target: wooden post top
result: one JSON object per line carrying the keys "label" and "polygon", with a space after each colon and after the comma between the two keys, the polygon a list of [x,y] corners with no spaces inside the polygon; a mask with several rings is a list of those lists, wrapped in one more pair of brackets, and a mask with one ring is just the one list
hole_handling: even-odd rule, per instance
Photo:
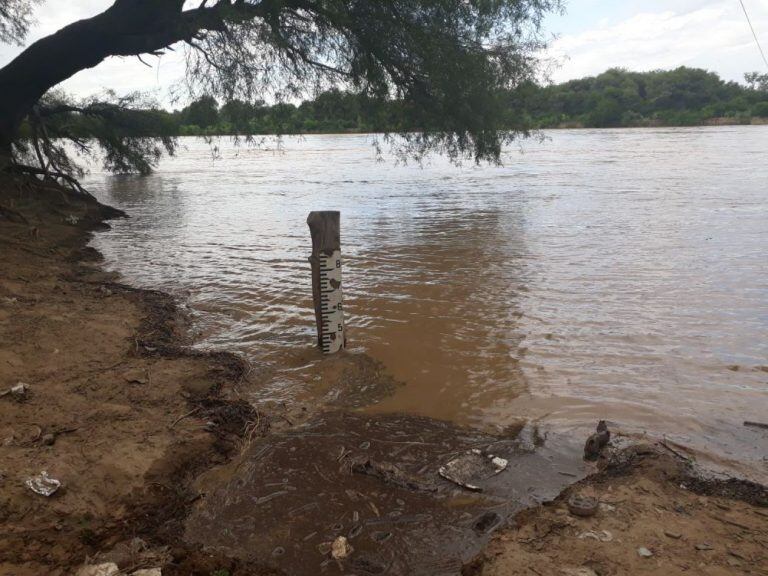
{"label": "wooden post top", "polygon": [[307,222],[311,233],[313,248],[313,256],[321,252],[326,253],[331,253],[336,250],[340,249],[340,211],[313,211],[308,215]]}

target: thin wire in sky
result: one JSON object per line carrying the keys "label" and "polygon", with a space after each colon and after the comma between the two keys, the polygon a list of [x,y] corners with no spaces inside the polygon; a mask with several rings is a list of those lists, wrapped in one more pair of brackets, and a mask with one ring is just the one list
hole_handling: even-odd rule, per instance
{"label": "thin wire in sky", "polygon": [[763,60],[768,69],[768,58],[763,50],[758,38],[743,0],[739,0],[744,13],[754,38]]}

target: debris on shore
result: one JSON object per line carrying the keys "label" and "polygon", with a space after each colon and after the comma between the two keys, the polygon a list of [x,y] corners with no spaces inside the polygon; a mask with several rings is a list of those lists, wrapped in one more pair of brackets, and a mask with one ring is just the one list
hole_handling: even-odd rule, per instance
{"label": "debris on shore", "polygon": [[600,420],[597,426],[596,432],[587,439],[584,449],[584,456],[585,460],[594,460],[598,459],[602,451],[608,444],[610,440],[610,432],[608,429],[606,421]]}
{"label": "debris on shore", "polygon": [[[87,245],[91,231],[105,228],[104,220],[122,214],[65,188],[0,175],[0,205],[10,205],[25,218],[9,220],[0,216],[0,382],[0,526],[0,574],[71,576],[85,559],[141,534],[154,548],[174,545],[176,573],[189,574],[210,561],[225,566],[227,561],[199,553],[179,540],[176,526],[196,494],[190,484],[197,474],[239,453],[246,427],[253,438],[265,433],[270,423],[266,414],[255,429],[255,410],[247,404],[234,409],[228,395],[245,372],[245,364],[232,354],[197,352],[186,348],[186,319],[169,296],[116,284],[114,276],[99,269],[99,254]],[[168,422],[200,405],[199,414],[168,430]],[[201,427],[207,419],[219,424],[213,432]],[[63,223],[62,212],[76,217],[76,223]],[[135,567],[150,570],[160,564]]]}
{"label": "debris on shore", "polygon": [[[609,447],[597,473],[566,489],[553,503],[521,512],[507,530],[497,532],[490,544],[463,569],[462,576],[510,576],[520,574],[547,575],[591,575],[649,574],[653,576],[688,573],[709,576],[762,574],[760,567],[768,565],[768,488],[746,480],[716,477],[696,468],[691,461],[672,454],[660,443],[635,444],[619,449]],[[586,494],[601,503],[593,515],[572,514],[571,506],[574,496]]]}
{"label": "debris on shore", "polygon": [[472,449],[449,461],[438,469],[440,476],[468,490],[480,492],[482,488],[480,483],[484,480],[505,470],[508,464],[508,460],[489,454],[484,454],[480,449]]}
{"label": "debris on shore", "polygon": [[56,493],[61,486],[61,482],[58,480],[49,476],[47,471],[43,471],[39,474],[31,477],[26,480],[25,483],[28,488],[35,493],[47,497],[49,497]]}
{"label": "debris on shore", "polygon": [[[534,453],[521,449],[518,436],[496,435],[428,418],[403,415],[373,415],[335,410],[325,412],[304,425],[273,433],[254,442],[237,462],[201,476],[196,486],[207,496],[195,503],[186,521],[185,539],[250,562],[269,557],[271,565],[293,576],[320,574],[330,550],[327,544],[343,536],[354,549],[348,561],[350,570],[364,574],[383,567],[391,574],[459,572],[463,563],[477,553],[486,541],[520,510],[556,497],[571,480],[557,472],[565,469],[582,478],[586,472],[576,443],[567,457],[542,445]],[[270,556],[277,546],[286,551],[278,557]],[[454,480],[482,489],[469,490]]]}

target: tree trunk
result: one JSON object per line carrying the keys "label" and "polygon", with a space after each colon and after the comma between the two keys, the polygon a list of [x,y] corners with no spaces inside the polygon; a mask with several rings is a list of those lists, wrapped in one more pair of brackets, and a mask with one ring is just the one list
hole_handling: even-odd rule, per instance
{"label": "tree trunk", "polygon": [[76,22],[49,36],[41,39],[31,45],[16,58],[0,70],[0,84],[3,96],[0,100],[0,154],[8,152],[21,123],[34,105],[49,89],[81,70],[95,66],[108,56],[108,30],[104,30],[107,18],[105,13],[90,19]]}
{"label": "tree trunk", "polygon": [[33,43],[0,71],[0,164],[4,156],[10,156],[10,149],[22,122],[42,96],[53,87],[82,70],[94,67],[111,55],[128,56],[157,51],[189,36],[198,28],[189,15],[181,12],[183,0],[117,0],[111,7],[99,15],[70,24],[57,32]]}

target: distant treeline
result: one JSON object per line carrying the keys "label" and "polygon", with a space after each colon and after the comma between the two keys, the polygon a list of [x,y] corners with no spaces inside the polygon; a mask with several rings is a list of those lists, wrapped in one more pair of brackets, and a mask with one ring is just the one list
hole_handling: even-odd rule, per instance
{"label": "distant treeline", "polygon": [[[614,68],[599,75],[555,85],[542,86],[530,83],[503,94],[505,124],[511,128],[674,126],[688,126],[712,123],[750,123],[753,118],[768,118],[768,75],[746,74],[746,85],[723,81],[717,74],[698,69],[682,67],[671,71],[633,72]],[[211,97],[200,98],[181,110],[155,111],[158,129],[165,135],[287,134],[298,133],[385,132],[419,130],[419,126],[410,125],[407,107],[400,101],[377,101],[339,90],[331,90],[299,105],[284,103],[267,105],[263,102],[250,103],[236,100],[220,105]]]}
{"label": "distant treeline", "polygon": [[725,119],[733,123],[749,123],[752,118],[768,118],[768,75],[753,73],[745,75],[746,85],[723,81],[717,74],[698,69],[681,67],[671,71],[631,72],[620,69],[611,69],[600,75],[544,87],[531,84],[522,87],[511,94],[511,101],[524,111],[530,121],[537,127],[577,126],[590,127],[676,126],[706,125],[717,119]]}

